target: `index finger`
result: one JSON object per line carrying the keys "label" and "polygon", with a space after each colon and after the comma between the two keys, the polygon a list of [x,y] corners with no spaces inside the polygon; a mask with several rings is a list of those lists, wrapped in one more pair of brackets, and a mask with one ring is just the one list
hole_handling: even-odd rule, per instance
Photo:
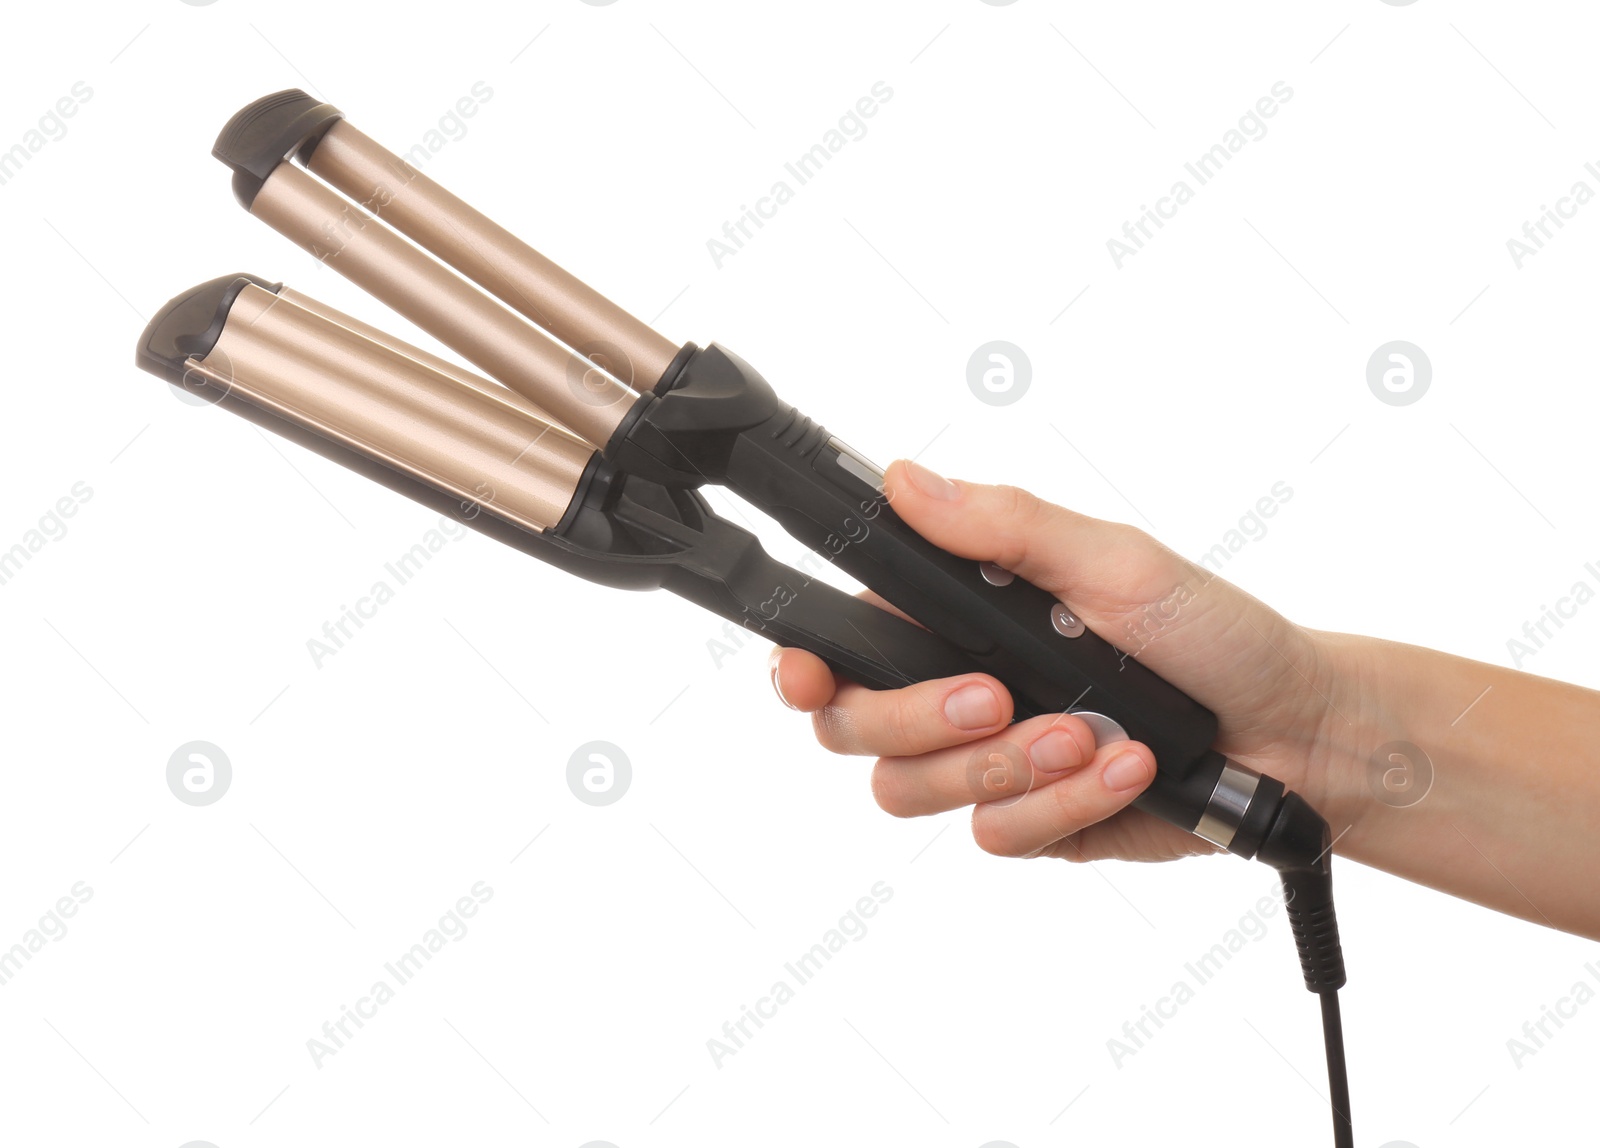
{"label": "index finger", "polygon": [[[783,650],[775,661],[773,680],[790,706],[811,712],[815,735],[822,746],[838,754],[895,757],[921,754],[966,743],[1007,727],[1014,709],[1008,691],[990,676],[976,673],[917,683],[898,689],[876,690],[834,677],[820,660],[803,651]],[[824,674],[830,684],[818,684]]]}

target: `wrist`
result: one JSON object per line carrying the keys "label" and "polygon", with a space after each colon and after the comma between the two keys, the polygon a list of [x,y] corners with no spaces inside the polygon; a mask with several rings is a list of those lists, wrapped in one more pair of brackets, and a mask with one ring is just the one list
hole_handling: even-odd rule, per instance
{"label": "wrist", "polygon": [[1384,835],[1375,825],[1388,812],[1412,802],[1431,782],[1431,769],[1397,747],[1396,759],[1378,767],[1372,763],[1377,749],[1390,743],[1429,740],[1416,732],[1414,686],[1421,678],[1410,657],[1412,648],[1364,636],[1330,632],[1308,631],[1317,654],[1320,721],[1314,723],[1306,750],[1305,795],[1328,820],[1340,855],[1367,856],[1374,839]]}
{"label": "wrist", "polygon": [[1331,711],[1319,735],[1327,817],[1336,835],[1345,830],[1336,852],[1393,871],[1397,860],[1393,852],[1435,826],[1471,816],[1476,779],[1482,776],[1481,748],[1463,720],[1482,684],[1481,676],[1467,671],[1489,668],[1421,647],[1358,635],[1321,633],[1314,636],[1329,669]]}
{"label": "wrist", "polygon": [[1594,869],[1594,810],[1600,807],[1600,765],[1590,739],[1600,696],[1590,690],[1419,647],[1343,634],[1312,634],[1328,714],[1307,755],[1304,794],[1330,822],[1339,854],[1483,905],[1584,936],[1600,937],[1600,897],[1585,876]]}

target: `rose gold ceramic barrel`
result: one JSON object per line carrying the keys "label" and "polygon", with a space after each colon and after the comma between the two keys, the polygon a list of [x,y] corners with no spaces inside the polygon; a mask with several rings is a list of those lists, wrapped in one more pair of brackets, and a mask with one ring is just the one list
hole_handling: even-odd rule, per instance
{"label": "rose gold ceramic barrel", "polygon": [[485,391],[501,400],[524,407],[529,414],[548,422],[556,421],[551,415],[519,394],[463,369],[457,364],[432,354],[298,291],[282,285],[277,292],[280,299],[297,305],[384,346],[394,349],[439,373],[446,375],[471,388]]}
{"label": "rose gold ceramic barrel", "polygon": [[305,161],[309,170],[491,293],[639,391],[649,391],[659,380],[679,350],[675,345],[342,119],[329,126]]}
{"label": "rose gold ceramic barrel", "polygon": [[186,369],[218,388],[375,459],[459,499],[464,507],[482,508],[527,529],[542,530],[556,524],[569,507],[594,447],[536,416],[518,398],[464,372],[444,373],[425,364],[423,353],[391,337],[380,343],[284,296],[251,284],[237,292],[216,341],[203,357],[190,359]]}
{"label": "rose gold ceramic barrel", "polygon": [[602,446],[640,395],[476,288],[301,169],[281,162],[262,182],[249,208],[252,213],[460,354],[497,381],[513,389],[589,443]]}

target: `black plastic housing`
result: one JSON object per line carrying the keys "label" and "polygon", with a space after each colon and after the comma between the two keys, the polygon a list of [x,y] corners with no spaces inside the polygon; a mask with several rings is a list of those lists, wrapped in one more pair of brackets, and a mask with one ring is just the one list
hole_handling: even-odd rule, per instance
{"label": "black plastic housing", "polygon": [[1331,885],[1332,839],[1328,824],[1299,794],[1287,793],[1279,806],[1270,828],[1257,853],[1257,859],[1278,869],[1282,875],[1286,906],[1308,990],[1321,994],[1336,992],[1347,980]]}
{"label": "black plastic housing", "polygon": [[495,515],[492,505],[469,503],[256,404],[189,369],[188,359],[205,357],[217,342],[240,290],[251,284],[276,292],[280,286],[245,273],[214,279],[172,299],[153,318],[140,337],[135,356],[139,368],[173,383],[476,531],[588,581],[630,591],[666,589],[779,644],[809,648],[839,672],[873,688],[900,687],[916,681],[875,651],[892,648],[925,678],[973,671],[971,660],[940,637],[784,565],[767,554],[753,535],[716,516],[698,491],[618,474],[597,452],[586,467],[572,502],[557,527],[537,533]]}
{"label": "black plastic housing", "polygon": [[184,385],[189,357],[202,358],[211,351],[219,337],[234,300],[245,287],[253,285],[275,293],[283,287],[244,272],[208,281],[171,300],[160,310],[141,335],[136,351],[136,366],[175,385]]}
{"label": "black plastic housing", "polygon": [[[1139,799],[1139,806],[1191,832],[1204,813],[1226,761],[1211,749],[1218,727],[1210,711],[1089,630],[1068,638],[1051,625],[1056,597],[1018,577],[1001,586],[986,581],[977,562],[957,557],[926,541],[895,514],[880,490],[840,460],[849,458],[827,431],[785,403],[751,366],[714,344],[688,354],[677,377],[663,384],[614,435],[605,452],[618,469],[669,485],[724,484],[777,519],[786,531],[940,635],[1011,691],[1019,717],[1083,709],[1104,713],[1153,750],[1159,766],[1157,779]],[[908,680],[931,678],[905,650],[880,650],[885,660],[905,667]]]}
{"label": "black plastic housing", "polygon": [[244,107],[227,122],[215,142],[212,155],[234,170],[233,188],[236,198],[248,211],[265,180],[286,157],[296,153],[304,163],[330,127],[344,115],[338,109],[298,89],[289,89],[265,96]]}

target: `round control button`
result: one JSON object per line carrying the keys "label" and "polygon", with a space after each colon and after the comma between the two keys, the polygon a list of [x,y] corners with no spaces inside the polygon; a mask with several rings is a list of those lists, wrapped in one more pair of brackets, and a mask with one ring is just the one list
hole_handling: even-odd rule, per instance
{"label": "round control button", "polygon": [[1097,747],[1101,747],[1114,742],[1128,740],[1128,735],[1121,725],[1106,715],[1093,711],[1072,711],[1073,715],[1083,720],[1089,727],[1095,738]]}
{"label": "round control button", "polygon": [[1064,637],[1075,638],[1082,635],[1085,631],[1085,624],[1073,614],[1064,604],[1057,602],[1053,607],[1051,613],[1051,624],[1056,631]]}
{"label": "round control button", "polygon": [[981,562],[980,571],[985,581],[997,587],[1002,587],[1008,585],[1014,580],[1015,576],[1012,572],[992,562]]}

